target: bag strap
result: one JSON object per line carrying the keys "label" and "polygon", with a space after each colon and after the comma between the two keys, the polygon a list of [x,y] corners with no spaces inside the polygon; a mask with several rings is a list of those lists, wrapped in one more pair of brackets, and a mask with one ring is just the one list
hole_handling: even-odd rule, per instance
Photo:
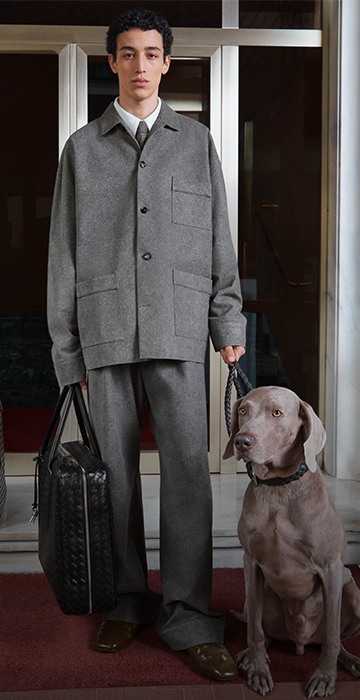
{"label": "bag strap", "polygon": [[75,392],[74,395],[74,405],[83,441],[95,455],[97,457],[101,460],[101,455],[99,446],[90,419],[85,403],[82,390],[79,384],[75,384],[74,387]]}
{"label": "bag strap", "polygon": [[236,387],[237,399],[243,398],[242,397],[254,388],[248,378],[240,366],[238,361],[234,361],[233,366],[229,365],[229,371],[225,393],[224,407],[225,419],[228,435],[231,436],[231,393],[233,384]]}
{"label": "bag strap", "polygon": [[59,445],[72,402],[74,402],[74,407],[82,438],[85,445],[101,460],[101,455],[98,443],[92,427],[89,415],[86,408],[81,387],[78,383],[64,387],[58,400],[48,429],[38,454],[34,461],[36,462],[34,486],[34,501],[32,505],[32,516],[29,522],[35,522],[38,513],[37,494],[37,483],[39,464],[42,461],[57,421],[60,415],[60,419],[51,448],[48,463],[49,472],[51,473],[52,463]]}
{"label": "bag strap", "polygon": [[[64,407],[62,412],[57,430],[51,448],[47,467],[51,474],[51,468],[54,457],[59,445],[61,438],[74,396],[74,385],[71,385],[70,390],[66,393],[65,398]],[[43,452],[44,444],[41,449],[43,454],[44,454],[48,444],[45,445],[45,449]]]}
{"label": "bag strap", "polygon": [[45,453],[60,414],[67,395],[70,389],[68,386],[65,386],[62,391],[57,401],[51,421],[47,431],[43,442],[39,450],[39,454],[43,455]]}

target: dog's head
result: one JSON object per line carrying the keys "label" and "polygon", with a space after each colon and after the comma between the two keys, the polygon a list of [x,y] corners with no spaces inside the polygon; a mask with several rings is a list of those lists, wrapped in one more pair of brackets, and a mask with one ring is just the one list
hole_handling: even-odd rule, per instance
{"label": "dog's head", "polygon": [[271,462],[274,466],[281,467],[287,466],[294,451],[303,449],[304,458],[310,470],[314,472],[317,467],[315,456],[322,450],[327,436],[320,420],[310,405],[303,401],[293,392],[285,388],[273,386],[254,389],[234,404],[232,412],[231,434],[222,459],[226,459],[234,454],[237,460],[242,459],[259,464],[267,464]]}

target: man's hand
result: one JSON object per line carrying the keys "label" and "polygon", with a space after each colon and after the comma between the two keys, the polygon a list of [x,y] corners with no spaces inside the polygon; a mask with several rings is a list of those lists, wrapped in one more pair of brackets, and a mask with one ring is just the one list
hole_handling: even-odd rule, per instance
{"label": "man's hand", "polygon": [[[79,383],[82,389],[83,390],[87,390],[87,382],[85,381],[80,381]],[[72,385],[68,385],[69,387]]]}
{"label": "man's hand", "polygon": [[242,346],[226,346],[220,350],[221,355],[225,363],[229,365],[233,365],[234,361],[238,361],[241,356],[245,354],[245,348]]}

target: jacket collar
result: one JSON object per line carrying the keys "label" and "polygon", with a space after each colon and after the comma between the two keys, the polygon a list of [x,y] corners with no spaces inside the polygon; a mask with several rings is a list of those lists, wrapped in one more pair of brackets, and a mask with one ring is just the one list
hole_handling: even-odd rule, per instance
{"label": "jacket collar", "polygon": [[[175,130],[180,130],[179,118],[175,111],[173,110],[162,100],[161,110],[157,119],[151,130],[152,133],[160,128],[165,127]],[[126,130],[124,123],[114,106],[113,102],[112,101],[99,119],[101,135],[104,135],[116,126],[119,125],[124,130]]]}

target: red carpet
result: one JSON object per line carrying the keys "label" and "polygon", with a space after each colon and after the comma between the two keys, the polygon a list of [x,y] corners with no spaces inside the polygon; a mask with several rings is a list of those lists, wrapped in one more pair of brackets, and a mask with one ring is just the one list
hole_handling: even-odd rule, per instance
{"label": "red carpet", "polygon": [[[64,615],[59,609],[43,574],[2,574],[0,578],[2,619],[0,641],[0,691],[72,688],[88,688],[101,687],[212,684],[211,680],[196,672],[186,652],[173,652],[156,634],[154,625],[144,628],[133,644],[120,653],[102,654],[95,650],[96,633],[101,620],[99,615],[80,617]],[[244,578],[242,569],[215,569],[212,603],[212,609],[223,612],[227,618],[225,644],[233,656],[246,646],[246,626],[233,618],[229,609],[242,610],[244,601]],[[319,655],[320,647],[307,647],[303,657],[295,656],[293,644],[275,642],[269,651],[274,682],[306,682],[315,669]],[[345,646],[351,652],[360,656],[360,636],[345,641]],[[150,585],[160,591],[160,572],[149,571]],[[338,680],[350,680],[354,678],[339,665],[338,670]],[[351,569],[358,586],[360,587],[360,569],[354,565]],[[241,674],[234,683],[245,682],[245,675]]]}

